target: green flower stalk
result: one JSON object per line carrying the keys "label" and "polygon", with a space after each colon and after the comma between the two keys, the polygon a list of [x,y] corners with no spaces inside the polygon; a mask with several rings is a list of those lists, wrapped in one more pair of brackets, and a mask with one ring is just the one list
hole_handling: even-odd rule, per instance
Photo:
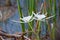
{"label": "green flower stalk", "polygon": [[53,15],[55,15],[55,17],[53,19],[53,28],[51,34],[52,32],[52,40],[55,40],[55,36],[56,28],[56,0],[53,0],[53,4],[52,9],[53,13],[52,11]]}
{"label": "green flower stalk", "polygon": [[[19,15],[22,19],[23,15],[22,10],[20,4],[20,0],[17,0],[18,8]],[[22,28],[22,32],[25,32],[25,28],[24,23],[21,23]]]}
{"label": "green flower stalk", "polygon": [[[34,0],[27,0],[28,6],[28,15],[30,15],[31,17],[33,9],[34,5]],[[33,32],[33,28],[34,22],[32,21],[33,22],[29,22],[28,25],[29,25],[28,30]],[[32,33],[29,33],[29,36],[32,36]]]}

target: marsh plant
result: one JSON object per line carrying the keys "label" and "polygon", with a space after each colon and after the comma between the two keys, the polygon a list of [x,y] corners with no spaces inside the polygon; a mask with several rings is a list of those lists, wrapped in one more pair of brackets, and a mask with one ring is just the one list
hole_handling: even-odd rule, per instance
{"label": "marsh plant", "polygon": [[[19,15],[20,17],[20,21],[12,20],[10,21],[20,23],[22,28],[22,32],[24,35],[22,36],[26,35],[28,39],[29,37],[29,40],[55,40],[55,35],[56,21],[56,0],[43,0],[43,1],[40,6],[40,10],[38,12],[36,8],[37,7],[38,1],[42,1],[40,0],[26,0],[28,8],[29,8],[28,11],[28,16],[23,16],[23,14],[20,3],[20,0],[17,0],[18,8]],[[28,24],[29,25],[27,30],[25,29],[25,25],[23,24]],[[25,33],[27,34],[24,34]]]}

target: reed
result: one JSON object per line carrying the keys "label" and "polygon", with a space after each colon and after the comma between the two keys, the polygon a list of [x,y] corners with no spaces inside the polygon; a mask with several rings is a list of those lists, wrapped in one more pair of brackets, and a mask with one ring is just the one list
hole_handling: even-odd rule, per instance
{"label": "reed", "polygon": [[53,0],[52,12],[54,16],[55,14],[55,17],[53,19],[53,28],[51,33],[52,37],[52,40],[56,40],[55,39],[56,27],[57,27],[56,24],[56,0]]}
{"label": "reed", "polygon": [[[51,21],[52,21],[53,28],[51,30],[52,25],[51,27],[48,21],[48,30],[50,37],[51,40],[55,40],[55,35],[56,29],[55,31],[56,27],[56,0],[49,0],[47,1],[48,5],[49,5],[47,11],[48,12],[48,16],[55,15],[52,19]],[[50,3],[48,3],[48,2],[49,2]]]}
{"label": "reed", "polygon": [[[19,15],[22,19],[23,15],[22,10],[20,4],[20,0],[17,0],[18,8]],[[25,32],[25,28],[24,23],[21,23],[22,28],[22,32]]]}

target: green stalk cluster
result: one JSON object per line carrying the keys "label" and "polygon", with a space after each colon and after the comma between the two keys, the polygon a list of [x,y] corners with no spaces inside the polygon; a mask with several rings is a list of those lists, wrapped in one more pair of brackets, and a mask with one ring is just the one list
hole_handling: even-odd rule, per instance
{"label": "green stalk cluster", "polygon": [[[18,8],[19,15],[22,19],[23,15],[22,10],[20,4],[20,0],[17,0]],[[25,32],[25,28],[24,23],[21,23],[22,28],[22,32]]]}

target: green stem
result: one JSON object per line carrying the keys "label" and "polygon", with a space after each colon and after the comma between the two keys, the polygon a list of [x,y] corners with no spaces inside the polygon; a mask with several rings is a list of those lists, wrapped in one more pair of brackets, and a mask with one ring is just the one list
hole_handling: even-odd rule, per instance
{"label": "green stem", "polygon": [[37,23],[39,23],[37,32],[36,36],[37,34],[37,40],[42,40],[39,38],[40,26],[40,21]]}
{"label": "green stem", "polygon": [[[28,13],[29,15],[32,15],[32,12],[34,7],[34,0],[27,0],[28,3]],[[31,22],[27,24],[31,27],[28,28],[29,31],[32,31],[32,29],[34,24],[34,21]],[[30,34],[32,34],[31,32]],[[31,26],[30,25],[31,25]]]}
{"label": "green stem", "polygon": [[34,31],[30,23],[27,24],[29,24],[29,28],[34,32]]}
{"label": "green stem", "polygon": [[[20,4],[20,0],[17,0],[18,8],[19,15],[22,19],[23,16],[22,11]],[[21,23],[22,28],[22,32],[25,32],[25,27],[23,23]]]}
{"label": "green stem", "polygon": [[55,35],[56,29],[55,31],[56,27],[56,0],[54,0],[53,3],[54,4],[53,7],[53,15],[55,15],[54,19],[53,17],[53,22],[54,26],[52,30],[52,40],[55,40]]}
{"label": "green stem", "polygon": [[39,36],[37,34],[37,40],[40,40]]}

